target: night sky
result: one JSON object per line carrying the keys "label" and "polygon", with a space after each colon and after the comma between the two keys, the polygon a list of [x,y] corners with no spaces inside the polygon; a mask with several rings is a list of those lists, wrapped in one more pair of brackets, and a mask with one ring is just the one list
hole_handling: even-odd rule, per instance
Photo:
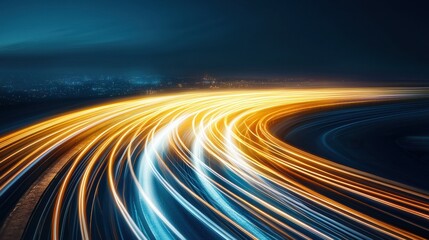
{"label": "night sky", "polygon": [[317,75],[324,76],[336,75],[343,76],[378,77],[382,79],[429,79],[429,3],[414,1],[313,1],[306,0],[294,1],[147,1],[49,1],[24,1],[1,0],[0,5],[0,71],[74,71],[79,70],[124,71],[141,70],[162,74],[198,74],[206,71],[215,74]]}

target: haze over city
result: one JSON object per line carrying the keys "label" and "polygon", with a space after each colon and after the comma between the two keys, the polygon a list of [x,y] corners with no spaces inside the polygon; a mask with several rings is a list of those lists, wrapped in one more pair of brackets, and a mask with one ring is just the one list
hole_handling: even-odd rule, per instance
{"label": "haze over city", "polygon": [[137,1],[1,0],[0,7],[0,240],[33,239],[351,239],[429,239],[429,3],[425,1],[344,1],[330,0],[206,1],[184,0]]}

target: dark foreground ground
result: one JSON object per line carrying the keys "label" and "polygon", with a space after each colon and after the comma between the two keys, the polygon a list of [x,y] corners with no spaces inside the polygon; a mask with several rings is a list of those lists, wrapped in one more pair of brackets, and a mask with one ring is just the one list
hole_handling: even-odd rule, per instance
{"label": "dark foreground ground", "polygon": [[[332,109],[322,109],[318,112],[306,113],[283,121],[279,127],[282,131],[276,133],[288,143],[299,148],[347,166],[351,167],[424,190],[429,192],[429,116],[429,100],[419,100],[349,106]],[[55,176],[62,176],[67,165],[68,153],[72,149],[64,149],[57,155],[63,155],[65,159],[56,159],[54,154],[48,161],[56,163],[46,168],[43,177],[38,178],[19,199],[14,199],[20,206],[17,211],[13,210],[12,217],[6,217],[11,211],[5,211],[1,213],[2,226],[7,226],[8,232],[3,232],[4,239],[16,239],[23,234],[24,238],[32,237],[34,231],[27,231],[22,226],[28,224],[26,229],[49,229],[49,225],[45,226],[41,225],[40,216],[44,216],[45,206],[60,179]],[[4,133],[64,112],[103,102],[108,99],[81,99],[10,106],[0,108],[0,133]],[[44,232],[36,232],[41,236],[50,236]],[[84,147],[84,143],[73,147],[78,149]],[[72,230],[79,226],[70,226]],[[80,236],[70,236],[70,238],[77,238]],[[415,232],[422,235],[426,232]]]}
{"label": "dark foreground ground", "polygon": [[401,102],[374,104],[363,106],[349,106],[327,111],[326,110],[285,121],[283,134],[285,141],[311,153],[363,171],[429,191],[429,99]]}

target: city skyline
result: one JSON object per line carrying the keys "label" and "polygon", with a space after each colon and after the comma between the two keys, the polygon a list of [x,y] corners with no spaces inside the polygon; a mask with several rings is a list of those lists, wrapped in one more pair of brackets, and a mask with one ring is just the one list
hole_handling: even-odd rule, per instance
{"label": "city skyline", "polygon": [[429,239],[429,1],[375,0],[233,0],[156,0],[57,0],[23,1],[0,0],[0,240],[138,239],[144,240],[243,239]]}

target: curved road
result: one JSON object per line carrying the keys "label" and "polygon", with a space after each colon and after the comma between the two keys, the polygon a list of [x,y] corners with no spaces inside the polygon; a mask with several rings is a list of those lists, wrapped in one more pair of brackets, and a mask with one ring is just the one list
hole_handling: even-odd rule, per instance
{"label": "curved road", "polygon": [[125,239],[246,238],[268,239],[279,238],[357,238],[364,239],[387,238],[424,239],[429,233],[429,196],[427,192],[366,172],[352,168],[293,146],[277,137],[275,129],[283,122],[321,109],[373,102],[418,98],[426,93],[413,89],[364,88],[336,88],[332,89],[253,90],[239,91],[195,92],[128,99],[70,112],[7,134],[0,138],[0,192],[1,216],[4,222],[0,239],[17,238],[22,234],[16,230],[17,224],[27,223],[21,237],[34,239],[119,238]]}

